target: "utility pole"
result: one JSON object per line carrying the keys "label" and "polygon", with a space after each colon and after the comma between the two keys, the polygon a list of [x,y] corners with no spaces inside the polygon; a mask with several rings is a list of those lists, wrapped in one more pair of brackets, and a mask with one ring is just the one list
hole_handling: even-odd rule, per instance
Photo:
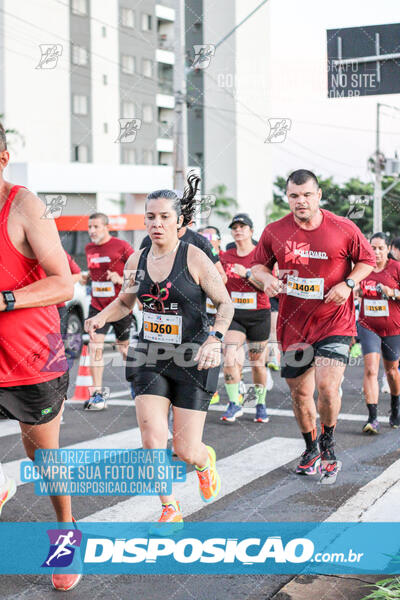
{"label": "utility pole", "polygon": [[187,120],[185,59],[186,61],[185,38],[185,4],[184,0],[177,0],[177,11],[175,23],[175,58],[174,79],[175,101],[174,168],[174,188],[182,192],[185,186],[187,170]]}
{"label": "utility pole", "polygon": [[376,232],[382,231],[382,172],[381,167],[380,144],[380,108],[381,104],[377,102],[376,125],[376,147],[375,170],[374,200],[373,213],[373,231]]}

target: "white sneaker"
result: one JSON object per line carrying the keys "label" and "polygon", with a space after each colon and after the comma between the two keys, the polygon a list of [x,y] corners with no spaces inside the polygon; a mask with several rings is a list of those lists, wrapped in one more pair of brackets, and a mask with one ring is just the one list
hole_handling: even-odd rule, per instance
{"label": "white sneaker", "polygon": [[2,508],[4,507],[5,503],[13,497],[16,492],[16,484],[14,479],[8,478],[7,477],[5,484],[0,491],[0,516],[1,514]]}
{"label": "white sneaker", "polygon": [[390,390],[386,375],[387,374],[384,374],[381,381],[381,393],[386,393],[390,394]]}
{"label": "white sneaker", "polygon": [[267,372],[266,387],[267,392],[272,390],[274,386],[274,382],[271,374],[270,369],[267,368]]}

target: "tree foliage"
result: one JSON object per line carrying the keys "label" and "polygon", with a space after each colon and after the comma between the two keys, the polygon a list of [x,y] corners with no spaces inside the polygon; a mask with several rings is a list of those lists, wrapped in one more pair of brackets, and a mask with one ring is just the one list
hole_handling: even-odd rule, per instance
{"label": "tree foliage", "polygon": [[234,213],[238,206],[238,204],[235,198],[226,195],[227,187],[225,184],[218,184],[211,189],[211,194],[216,196],[215,203],[212,209],[212,213],[225,220],[229,220],[233,217]]}

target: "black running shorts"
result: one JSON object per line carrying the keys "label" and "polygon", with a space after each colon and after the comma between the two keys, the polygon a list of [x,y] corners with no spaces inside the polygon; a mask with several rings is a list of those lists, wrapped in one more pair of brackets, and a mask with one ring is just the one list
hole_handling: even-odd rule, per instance
{"label": "black running shorts", "polygon": [[198,384],[188,382],[173,377],[173,373],[167,374],[162,374],[145,368],[136,370],[132,381],[136,396],[147,395],[155,395],[162,396],[169,399],[173,406],[192,410],[207,411],[211,398],[217,389],[220,366],[199,372],[204,374],[204,384],[201,388]]}
{"label": "black running shorts", "polygon": [[361,343],[363,355],[374,353],[382,354],[383,358],[388,361],[393,362],[398,361],[400,354],[400,335],[388,336],[380,336],[374,332],[364,327],[358,322],[357,325],[358,336]]}
{"label": "black running shorts", "polygon": [[248,341],[255,342],[265,341],[269,338],[270,332],[270,309],[250,310],[240,310],[235,310],[233,319],[228,329],[242,332]]}
{"label": "black running shorts", "polygon": [[299,344],[299,349],[289,349],[283,353],[281,360],[281,376],[287,379],[299,377],[314,365],[314,357],[319,356],[339,361],[346,365],[348,365],[350,345],[352,338],[351,336],[342,336],[338,335],[325,338],[312,344]]}
{"label": "black running shorts", "polygon": [[[115,322],[108,323],[103,327],[96,330],[96,333],[105,335],[108,331],[111,325],[113,327],[115,334],[117,340],[121,342],[129,340],[130,336],[130,330],[132,322],[132,315],[130,312],[127,316]],[[88,318],[91,318],[99,314],[99,310],[90,305],[89,310]]]}
{"label": "black running shorts", "polygon": [[38,425],[52,421],[60,411],[64,401],[67,397],[67,392],[69,380],[69,374],[68,371],[59,377],[45,382],[36,384],[7,387],[0,387],[0,419],[13,419],[29,425]]}

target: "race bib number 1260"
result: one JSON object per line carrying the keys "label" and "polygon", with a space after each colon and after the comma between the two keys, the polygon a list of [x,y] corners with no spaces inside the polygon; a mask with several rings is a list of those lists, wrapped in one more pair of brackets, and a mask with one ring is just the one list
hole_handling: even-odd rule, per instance
{"label": "race bib number 1260", "polygon": [[182,336],[182,316],[178,315],[156,314],[145,312],[143,314],[143,335],[145,340],[156,342],[160,342],[177,344],[181,344]]}

